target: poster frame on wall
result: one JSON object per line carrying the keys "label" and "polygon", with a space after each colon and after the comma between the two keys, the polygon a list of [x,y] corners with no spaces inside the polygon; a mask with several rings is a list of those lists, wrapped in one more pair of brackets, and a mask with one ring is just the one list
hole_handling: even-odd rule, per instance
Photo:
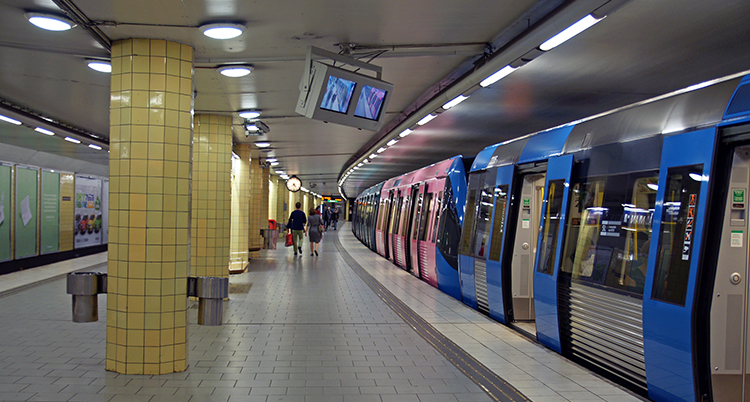
{"label": "poster frame on wall", "polygon": [[[14,199],[15,205],[14,211],[15,229],[14,233],[15,241],[15,259],[19,259],[38,256],[39,198],[40,168],[38,167],[18,164],[15,167],[15,195]],[[25,180],[19,178],[22,172],[33,171],[35,174],[33,183],[30,183]]]}
{"label": "poster frame on wall", "polygon": [[[43,168],[40,175],[39,210],[39,236],[39,253],[40,255],[58,252],[60,243],[59,241],[60,231],[60,172],[50,169]],[[54,192],[48,193],[48,184],[46,178],[50,175],[55,176],[56,180],[52,178],[53,182]]]}
{"label": "poster frame on wall", "polygon": [[[76,174],[75,179],[75,218],[74,241],[74,248],[77,249],[86,247],[95,246],[102,244],[102,196],[103,178],[95,176]],[[93,218],[93,222],[88,221]]]}
{"label": "poster frame on wall", "polygon": [[0,161],[0,167],[8,168],[8,180],[7,187],[0,186],[0,209],[2,209],[0,227],[0,263],[14,259],[14,249],[12,240],[14,233],[12,226],[14,213],[13,191],[15,178],[13,166],[15,165],[12,163]]}

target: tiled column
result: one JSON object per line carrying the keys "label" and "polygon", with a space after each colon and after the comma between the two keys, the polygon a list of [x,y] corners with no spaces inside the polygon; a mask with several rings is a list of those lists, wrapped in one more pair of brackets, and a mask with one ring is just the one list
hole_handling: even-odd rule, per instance
{"label": "tiled column", "polygon": [[110,227],[109,245],[106,352],[106,369],[127,374],[162,374],[183,371],[187,368],[187,277],[189,273],[191,148],[192,140],[192,92],[193,50],[191,46],[163,40],[143,39],[131,39],[114,42],[112,48],[110,140]]}
{"label": "tiled column", "polygon": [[192,179],[191,276],[228,277],[230,245],[231,154],[232,138],[232,118],[228,116],[200,114],[194,116],[193,174]]}
{"label": "tiled column", "polygon": [[277,182],[277,195],[275,201],[277,205],[276,208],[276,219],[279,223],[279,227],[280,233],[282,229],[281,224],[287,223],[290,212],[288,202],[289,196],[289,192],[286,188],[286,181],[278,177]]}
{"label": "tiled column", "polygon": [[268,215],[269,219],[277,220],[277,201],[279,189],[278,186],[278,176],[270,175],[269,180],[269,190],[268,211]]}
{"label": "tiled column", "polygon": [[237,159],[232,159],[232,186],[231,209],[231,231],[230,254],[230,271],[235,272],[243,272],[248,261],[248,246],[249,220],[248,216],[250,205],[250,166],[251,152],[250,145],[244,144],[234,146],[234,152],[240,157]]}
{"label": "tiled column", "polygon": [[259,158],[254,157],[250,164],[250,188],[249,231],[248,246],[250,258],[256,257],[260,257],[260,251],[263,247],[263,238],[260,234],[260,229],[268,229],[268,180],[269,170],[260,166]]}

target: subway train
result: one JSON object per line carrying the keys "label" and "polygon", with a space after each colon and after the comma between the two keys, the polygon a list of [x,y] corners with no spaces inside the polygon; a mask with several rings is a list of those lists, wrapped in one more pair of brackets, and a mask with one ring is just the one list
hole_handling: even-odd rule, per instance
{"label": "subway train", "polygon": [[[435,286],[430,274],[422,275],[423,248],[413,241],[427,231],[438,267],[457,262],[457,271],[442,284],[439,267],[437,286],[469,306],[533,338],[549,348],[655,401],[750,401],[750,333],[748,281],[748,189],[750,185],[750,76],[738,75],[717,80],[524,137],[486,147],[472,160],[465,189],[460,178],[452,177],[452,197],[420,197],[422,184],[398,183],[420,171],[389,180],[363,192],[356,200],[354,234],[372,249]],[[421,219],[425,210],[431,217]],[[455,232],[461,233],[456,245]]]}

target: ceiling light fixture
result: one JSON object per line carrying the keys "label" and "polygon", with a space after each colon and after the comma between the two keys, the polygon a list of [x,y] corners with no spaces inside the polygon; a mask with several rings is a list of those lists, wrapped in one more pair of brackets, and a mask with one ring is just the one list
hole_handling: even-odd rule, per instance
{"label": "ceiling light fixture", "polygon": [[111,73],[112,70],[111,63],[107,61],[97,60],[87,60],[87,63],[88,67],[96,71],[104,73]]}
{"label": "ceiling light fixture", "polygon": [[270,162],[270,165],[273,166],[277,166],[281,163],[277,162]]}
{"label": "ceiling light fixture", "polygon": [[234,78],[242,77],[250,74],[252,70],[252,66],[242,65],[224,65],[226,66],[221,66],[216,69],[220,72],[219,73],[227,77]]}
{"label": "ceiling light fixture", "polygon": [[379,156],[378,154],[374,153],[372,154],[370,154],[369,158],[372,159],[377,158],[375,157]]}
{"label": "ceiling light fixture", "polygon": [[398,136],[402,138],[407,136],[413,132],[414,131],[408,128],[404,130]]}
{"label": "ceiling light fixture", "polygon": [[391,146],[395,145],[398,141],[398,139],[394,138],[389,141],[388,141],[386,145],[390,147]]}
{"label": "ceiling light fixture", "polygon": [[38,27],[46,30],[55,31],[66,31],[76,26],[76,24],[64,17],[52,14],[30,12],[32,13],[26,13],[25,15],[29,22]]}
{"label": "ceiling light fixture", "polygon": [[259,148],[265,148],[270,147],[271,144],[268,142],[256,142],[255,145]]}
{"label": "ceiling light fixture", "polygon": [[422,126],[426,124],[436,117],[438,116],[435,114],[430,113],[417,122],[418,125]]}
{"label": "ceiling light fixture", "polygon": [[80,140],[70,137],[65,137],[64,139],[67,141],[78,144],[82,143],[81,142]]}
{"label": "ceiling light fixture", "polygon": [[604,17],[598,19],[590,14],[585,17],[546,41],[539,46],[539,49],[543,51],[547,51],[552,49],[584,31],[603,19]]}
{"label": "ceiling light fixture", "polygon": [[21,125],[22,123],[22,122],[2,115],[0,115],[0,120],[16,125]]}
{"label": "ceiling light fixture", "polygon": [[271,162],[277,162],[277,159],[275,158],[267,158],[266,161],[270,163]]}
{"label": "ceiling light fixture", "polygon": [[468,96],[460,95],[458,96],[452,100],[446,103],[441,107],[446,110],[447,110],[459,104],[465,100],[468,99]]}
{"label": "ceiling light fixture", "polygon": [[378,149],[377,152],[379,154],[385,151],[388,148],[382,147]]}
{"label": "ceiling light fixture", "polygon": [[481,81],[479,85],[482,87],[487,87],[493,84],[511,73],[517,69],[509,65],[499,70],[488,77]]}
{"label": "ceiling light fixture", "polygon": [[213,39],[217,39],[221,40],[230,39],[240,36],[244,32],[245,28],[244,24],[230,23],[214,23],[208,24],[199,27],[200,31],[206,36]]}
{"label": "ceiling light fixture", "polygon": [[102,147],[99,146],[94,144],[89,144],[88,147],[96,150],[102,150]]}
{"label": "ceiling light fixture", "polygon": [[261,115],[261,111],[253,109],[248,109],[250,110],[242,110],[238,111],[239,116],[246,119],[253,119],[257,118]]}
{"label": "ceiling light fixture", "polygon": [[36,127],[34,130],[34,131],[47,135],[51,136],[55,135],[55,133],[51,131],[40,127]]}
{"label": "ceiling light fixture", "polygon": [[278,174],[282,175],[286,173],[282,170],[276,170],[275,173]]}

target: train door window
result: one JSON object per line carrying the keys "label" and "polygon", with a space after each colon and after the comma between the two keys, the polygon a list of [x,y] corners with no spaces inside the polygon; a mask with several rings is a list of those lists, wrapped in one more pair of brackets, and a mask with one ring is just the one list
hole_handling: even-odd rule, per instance
{"label": "train door window", "polygon": [[415,210],[413,214],[412,226],[411,230],[412,234],[412,239],[416,240],[418,231],[418,225],[420,213],[424,215],[423,207],[423,193],[419,193],[417,196],[417,201],[415,206]]}
{"label": "train door window", "polygon": [[507,209],[508,185],[496,186],[494,195],[495,203],[495,214],[492,226],[492,236],[489,254],[489,259],[493,261],[499,261],[501,252],[502,241],[504,233],[504,226],[506,211]]}
{"label": "train door window", "polygon": [[400,224],[402,205],[404,197],[400,196],[393,202],[393,223],[391,233],[394,234],[398,234]]}
{"label": "train door window", "polygon": [[645,282],[645,273],[647,264],[651,224],[658,186],[658,171],[614,175],[589,179],[585,181],[574,183],[571,188],[561,268],[561,272],[577,281],[593,283],[642,295]]}
{"label": "train door window", "polygon": [[440,229],[438,241],[438,249],[443,257],[453,269],[458,270],[458,260],[457,256],[458,252],[459,238],[461,234],[461,227],[458,220],[458,216],[456,206],[452,201],[452,193],[450,180],[446,179],[446,186],[442,203]]}
{"label": "train door window", "polygon": [[466,210],[464,218],[464,223],[460,245],[460,253],[463,255],[470,255],[472,235],[474,228],[474,221],[476,214],[476,207],[477,189],[469,189],[469,196],[466,205]]}
{"label": "train door window", "polygon": [[[490,225],[490,220],[492,215],[493,203],[493,187],[485,185],[479,189],[476,209],[477,213],[473,239],[472,244],[471,255],[475,257],[485,257],[485,250],[488,246],[487,241],[489,237]],[[494,177],[492,181],[494,184]]]}
{"label": "train door window", "polygon": [[426,193],[424,204],[424,210],[423,212],[419,230],[419,240],[423,241],[427,239],[429,220],[431,213],[431,208],[433,193]]}
{"label": "train door window", "polygon": [[432,243],[435,243],[438,230],[438,226],[440,218],[441,209],[440,207],[443,194],[442,190],[435,201],[436,204],[434,209],[435,215],[433,223],[432,238]]}
{"label": "train door window", "polygon": [[547,206],[545,215],[543,221],[543,229],[540,262],[536,271],[550,275],[554,274],[554,266],[559,228],[560,219],[562,208],[564,180],[559,180],[551,180],[549,183],[549,189],[546,200]]}
{"label": "train door window", "polygon": [[690,266],[693,253],[695,215],[698,206],[703,164],[671,168],[667,172],[667,181],[665,190],[656,264],[652,294],[652,299],[681,305],[685,304]]}

